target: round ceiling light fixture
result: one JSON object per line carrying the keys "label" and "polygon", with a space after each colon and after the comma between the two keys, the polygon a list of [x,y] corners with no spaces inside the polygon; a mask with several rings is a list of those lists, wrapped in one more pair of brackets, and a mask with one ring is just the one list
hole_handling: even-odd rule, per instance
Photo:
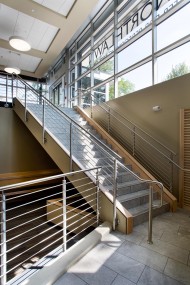
{"label": "round ceiling light fixture", "polygon": [[4,72],[5,70],[6,72],[11,74],[15,73],[16,74],[20,74],[21,72],[21,70],[19,68],[15,67],[8,66],[4,68]]}
{"label": "round ceiling light fixture", "polygon": [[31,45],[23,38],[18,36],[11,36],[9,39],[9,44],[15,49],[21,51],[29,51],[31,49]]}

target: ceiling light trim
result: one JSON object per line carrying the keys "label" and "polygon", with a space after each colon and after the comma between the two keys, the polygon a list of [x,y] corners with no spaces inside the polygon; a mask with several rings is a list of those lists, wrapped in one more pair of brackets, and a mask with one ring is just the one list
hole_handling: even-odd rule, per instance
{"label": "ceiling light trim", "polygon": [[15,73],[16,74],[20,74],[21,72],[21,70],[19,68],[10,66],[6,66],[4,69],[5,72],[6,70],[6,72],[11,74]]}
{"label": "ceiling light trim", "polygon": [[31,45],[22,37],[18,36],[11,36],[9,39],[9,44],[15,49],[21,51],[29,51],[31,49]]}

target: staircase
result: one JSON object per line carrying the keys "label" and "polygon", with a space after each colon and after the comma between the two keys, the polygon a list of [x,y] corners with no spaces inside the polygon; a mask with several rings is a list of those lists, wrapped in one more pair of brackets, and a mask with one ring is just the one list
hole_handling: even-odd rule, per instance
{"label": "staircase", "polygon": [[[124,159],[113,152],[112,145],[108,144],[101,136],[76,110],[68,108],[63,108],[59,107],[59,110],[50,104],[44,104],[44,110],[43,105],[34,103],[27,103],[27,110],[41,125],[43,121],[43,113],[45,113],[45,132],[52,136],[57,143],[61,146],[63,150],[69,154],[71,145],[70,140],[71,138],[72,146],[72,153],[73,161],[78,164],[81,169],[85,169],[100,166],[102,167],[100,173],[100,189],[112,195],[113,193],[113,184],[114,160],[117,159],[119,163],[117,169],[117,202],[132,216],[133,226],[142,223],[148,219],[149,184],[143,181],[138,178],[139,173],[133,173],[133,167],[129,164],[126,165]],[[170,206],[168,202],[164,202],[162,207],[159,207],[160,199],[159,191],[154,191],[154,205],[159,205],[154,210],[154,215],[158,215],[170,209]],[[71,121],[72,123],[72,134],[70,135]],[[95,174],[92,170],[91,174],[95,179]]]}

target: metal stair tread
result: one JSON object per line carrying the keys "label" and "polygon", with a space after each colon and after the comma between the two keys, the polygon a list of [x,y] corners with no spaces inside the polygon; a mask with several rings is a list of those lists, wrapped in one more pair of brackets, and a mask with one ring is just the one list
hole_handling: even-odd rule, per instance
{"label": "metal stair tread", "polygon": [[143,183],[147,183],[144,181],[138,180],[137,178],[135,179],[134,177],[134,180],[126,182],[119,182],[118,184],[118,188],[121,188],[129,186],[137,185]]}
{"label": "metal stair tread", "polygon": [[149,194],[149,189],[144,189],[146,190],[141,190],[137,192],[125,194],[117,197],[117,198],[121,203],[127,201],[129,201],[133,199],[138,198],[145,196]]}
{"label": "metal stair tread", "polygon": [[[146,204],[143,204],[139,206],[132,208],[129,209],[129,212],[133,215],[131,216],[135,217],[141,214],[145,213],[149,211],[149,203],[144,203]],[[155,199],[157,200],[153,200],[153,205],[155,205],[155,204],[159,206],[160,204],[160,199]],[[167,202],[163,201],[163,206],[169,203],[167,203]],[[157,207],[155,208],[159,208],[161,207]],[[153,208],[154,210],[154,207]]]}

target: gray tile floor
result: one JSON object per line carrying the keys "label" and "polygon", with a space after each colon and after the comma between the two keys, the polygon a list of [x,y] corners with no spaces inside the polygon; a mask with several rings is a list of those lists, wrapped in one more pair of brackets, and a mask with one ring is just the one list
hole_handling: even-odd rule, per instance
{"label": "gray tile floor", "polygon": [[78,262],[74,265],[58,280],[53,284],[56,285],[119,285],[169,285],[190,284],[190,211],[178,209],[176,213],[166,213],[153,219],[153,245],[147,244],[147,230],[148,224],[146,223],[135,227],[133,233],[128,236],[118,232],[112,232],[103,238],[103,240]]}

